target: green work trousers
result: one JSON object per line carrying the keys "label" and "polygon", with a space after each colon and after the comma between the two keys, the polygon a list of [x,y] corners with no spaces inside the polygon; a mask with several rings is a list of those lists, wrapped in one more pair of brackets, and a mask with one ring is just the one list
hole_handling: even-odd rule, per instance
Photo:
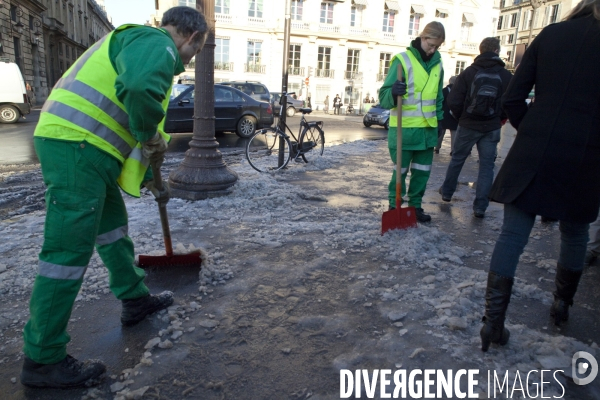
{"label": "green work trousers", "polygon": [[116,182],[122,167],[115,158],[86,142],[72,142],[46,139],[35,137],[34,142],[35,149],[41,164],[43,178],[47,188],[45,197],[47,213],[44,228],[44,241],[39,257],[38,273],[33,286],[30,303],[30,318],[24,329],[24,354],[34,361],[43,364],[57,363],[67,356],[66,347],[70,337],[66,330],[74,302],[82,284],[84,274],[95,247],[108,270],[110,289],[118,299],[131,299],[146,296],[150,292],[143,282],[145,275],[144,271],[134,265],[134,245],[127,233],[128,219],[124,202]]}
{"label": "green work trousers", "polygon": [[[430,174],[433,158],[433,148],[429,148],[424,150],[402,150],[402,166],[401,195],[403,198],[406,193],[406,185],[405,181],[410,167],[411,174],[408,191],[408,205],[413,207],[420,208],[422,200]],[[395,166],[389,186],[389,207],[396,207],[396,181],[397,167]],[[396,162],[397,148],[389,148],[390,156],[395,165]]]}

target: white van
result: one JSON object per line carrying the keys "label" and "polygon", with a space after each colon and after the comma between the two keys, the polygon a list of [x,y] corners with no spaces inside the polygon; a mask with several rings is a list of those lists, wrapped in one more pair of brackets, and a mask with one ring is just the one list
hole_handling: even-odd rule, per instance
{"label": "white van", "polygon": [[0,62],[0,123],[16,123],[20,117],[30,113],[31,105],[26,90],[24,79],[17,64],[9,62]]}

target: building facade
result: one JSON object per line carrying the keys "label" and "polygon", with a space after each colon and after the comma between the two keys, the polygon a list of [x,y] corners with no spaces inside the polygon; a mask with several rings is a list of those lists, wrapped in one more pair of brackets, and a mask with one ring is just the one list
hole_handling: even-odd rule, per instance
{"label": "building facade", "polygon": [[93,0],[0,0],[0,59],[16,63],[20,68],[24,78],[32,90],[32,101],[38,105],[44,102],[54,84],[82,53],[97,40],[114,29],[103,7]]}
{"label": "building facade", "polygon": [[529,42],[534,39],[541,30],[548,25],[553,23],[560,22],[580,0],[575,0],[501,0],[499,5],[500,11],[500,15],[497,22],[497,37],[501,40],[502,50],[501,56],[507,60],[507,66],[514,70],[518,65],[526,49]]}
{"label": "building facade", "polygon": [[103,6],[93,0],[41,0],[47,9],[42,13],[44,30],[44,42],[46,46],[46,69],[48,84],[50,89],[62,75],[84,51],[114,28]]}
{"label": "building facade", "polygon": [[[405,49],[429,21],[440,21],[446,29],[446,41],[440,49],[446,80],[466,68],[479,53],[478,46],[483,37],[497,36],[496,29],[499,12],[499,1],[469,0],[427,0],[397,1],[375,0],[292,0],[290,46],[284,51],[285,0],[214,0],[216,25],[215,81],[244,80],[260,81],[273,91],[281,90],[282,82],[283,56],[288,57],[289,65],[288,91],[294,91],[304,97],[311,96],[312,105],[320,107],[328,94],[331,100],[338,93],[346,104],[356,104],[365,97],[375,97],[387,74],[392,57]],[[196,6],[195,0],[157,0],[157,13],[151,17],[151,23],[157,27],[165,10],[176,5]],[[194,77],[193,62],[185,74]]]}
{"label": "building facade", "polygon": [[47,83],[45,53],[41,15],[45,8],[42,2],[25,0],[17,1],[0,0],[0,61],[15,62],[19,67],[26,83],[28,84],[28,93],[34,103],[47,96]]}

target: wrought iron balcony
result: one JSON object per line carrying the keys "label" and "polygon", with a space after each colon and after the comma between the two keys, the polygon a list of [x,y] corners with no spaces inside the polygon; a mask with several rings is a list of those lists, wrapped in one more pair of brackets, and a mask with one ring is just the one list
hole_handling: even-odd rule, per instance
{"label": "wrought iron balcony", "polygon": [[266,65],[256,64],[244,64],[244,72],[249,72],[265,74],[266,72]]}
{"label": "wrought iron balcony", "polygon": [[290,67],[292,66],[288,67],[288,73],[289,75],[298,76],[304,76],[305,74],[305,68],[303,67]]}
{"label": "wrought iron balcony", "polygon": [[334,78],[334,70],[326,69],[316,69],[315,71],[315,75],[316,77],[327,78]]}
{"label": "wrought iron balcony", "polygon": [[221,62],[215,61],[214,64],[214,70],[225,71],[233,71],[233,62]]}

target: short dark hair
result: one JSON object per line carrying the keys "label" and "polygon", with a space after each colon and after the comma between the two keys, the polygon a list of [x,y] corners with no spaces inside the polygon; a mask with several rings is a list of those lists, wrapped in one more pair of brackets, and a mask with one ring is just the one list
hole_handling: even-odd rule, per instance
{"label": "short dark hair", "polygon": [[486,52],[499,52],[500,50],[500,41],[498,38],[494,37],[487,37],[482,40],[482,41],[479,46],[480,55]]}
{"label": "short dark hair", "polygon": [[184,37],[190,37],[194,32],[198,31],[199,34],[194,38],[196,43],[205,40],[209,27],[203,14],[199,11],[193,8],[185,6],[179,6],[168,9],[163,15],[161,23],[161,26],[167,26],[167,25],[175,27],[177,33]]}

